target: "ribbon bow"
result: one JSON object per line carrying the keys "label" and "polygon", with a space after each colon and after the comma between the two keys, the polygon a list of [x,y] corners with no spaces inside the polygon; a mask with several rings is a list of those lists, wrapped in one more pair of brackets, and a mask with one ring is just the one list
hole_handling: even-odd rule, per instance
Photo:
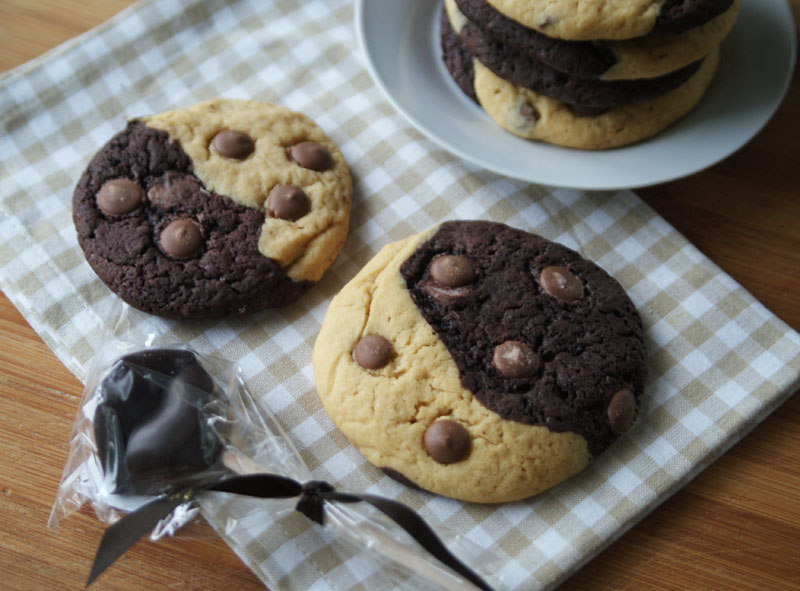
{"label": "ribbon bow", "polygon": [[483,591],[493,591],[491,587],[450,552],[423,519],[414,511],[402,503],[374,495],[338,492],[329,483],[322,481],[312,481],[301,483],[290,478],[272,474],[253,474],[227,478],[208,485],[181,491],[158,498],[128,514],[106,529],[96,554],[86,585],[90,584],[129,548],[179,505],[192,499],[203,491],[214,491],[231,493],[260,498],[300,498],[294,508],[316,523],[324,526],[324,506],[326,502],[352,503],[365,502],[379,510],[400,526],[434,557]]}

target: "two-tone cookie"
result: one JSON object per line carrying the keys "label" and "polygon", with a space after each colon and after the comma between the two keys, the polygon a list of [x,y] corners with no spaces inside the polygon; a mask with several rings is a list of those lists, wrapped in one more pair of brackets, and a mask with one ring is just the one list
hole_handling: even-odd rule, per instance
{"label": "two-tone cookie", "polygon": [[499,13],[547,36],[568,40],[629,39],[653,33],[680,33],[705,24],[729,8],[732,0],[580,0],[552,0],[542,1],[520,0],[485,0]]}
{"label": "two-tone cookie", "polygon": [[[450,74],[458,84],[495,122],[508,131],[521,137],[579,149],[607,149],[631,144],[656,135],[694,108],[709,87],[718,66],[719,58],[717,49],[698,64],[656,80],[609,81],[583,80],[559,74],[542,65],[532,66],[519,59],[521,66],[517,67],[514,60],[505,61],[486,48],[484,58],[495,67],[494,71],[479,59],[467,60],[472,54],[456,27],[469,38],[474,28],[469,22],[443,10],[441,18],[441,37],[444,60]],[[508,80],[509,77],[526,85],[518,85]],[[473,47],[479,47],[479,41],[474,40]],[[469,67],[456,68],[468,63]]]}
{"label": "two-tone cookie", "polygon": [[552,98],[566,105],[577,115],[596,115],[621,106],[644,102],[664,95],[683,84],[696,73],[700,66],[700,62],[695,62],[680,69],[654,78],[640,78],[625,80],[603,80],[582,78],[556,70],[543,62],[530,59],[527,54],[497,40],[472,22],[466,22],[459,32],[459,37],[472,57],[500,78],[512,84]]}
{"label": "two-tone cookie", "polygon": [[80,244],[91,267],[109,288],[136,308],[166,317],[199,317],[229,313],[244,313],[291,303],[321,277],[340,251],[348,231],[352,186],[347,164],[334,142],[308,117],[280,106],[254,101],[215,99],[191,107],[133,120],[98,152],[81,177],[73,194],[73,217]]}
{"label": "two-tone cookie", "polygon": [[581,470],[633,424],[645,379],[645,349],[640,318],[621,286],[602,269],[569,249],[535,235],[497,223],[477,222],[446,222],[430,230],[384,247],[332,300],[314,348],[313,366],[317,391],[330,418],[367,460],[396,478],[435,493],[473,502],[494,503],[524,498],[547,489]]}
{"label": "two-tone cookie", "polygon": [[643,36],[624,40],[605,40],[601,39],[573,41],[551,37],[509,18],[497,10],[486,0],[447,0],[451,12],[458,11],[470,22],[479,27],[496,41],[558,71],[580,78],[595,78],[601,80],[625,80],[643,78],[655,78],[676,71],[707,56],[729,33],[738,15],[741,0],[728,0],[727,4],[715,4],[713,9],[722,11],[701,24],[680,32],[666,32],[658,29]]}

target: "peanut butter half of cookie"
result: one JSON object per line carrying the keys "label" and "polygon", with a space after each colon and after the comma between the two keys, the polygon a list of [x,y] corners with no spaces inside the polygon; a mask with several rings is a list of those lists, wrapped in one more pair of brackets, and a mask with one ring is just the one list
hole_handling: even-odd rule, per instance
{"label": "peanut butter half of cookie", "polygon": [[348,166],[334,142],[309,117],[277,105],[249,100],[215,99],[185,108],[133,120],[96,154],[81,177],[73,194],[73,217],[80,244],[91,267],[108,287],[136,308],[166,317],[197,317],[246,312],[285,305],[295,300],[323,275],[343,246],[348,231],[352,186]]}
{"label": "peanut butter half of cookie", "polygon": [[313,366],[317,391],[331,419],[368,461],[400,481],[437,494],[478,503],[508,502],[535,495],[574,475],[634,425],[644,387],[646,354],[641,322],[635,308],[620,284],[599,267],[571,250],[536,235],[493,222],[452,221],[384,247],[332,300],[314,348]]}

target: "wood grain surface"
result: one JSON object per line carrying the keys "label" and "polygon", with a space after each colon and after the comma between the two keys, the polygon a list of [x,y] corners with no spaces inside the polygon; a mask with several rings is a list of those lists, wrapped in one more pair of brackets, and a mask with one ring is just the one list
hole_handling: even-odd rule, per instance
{"label": "wood grain surface", "polygon": [[[678,590],[800,590],[800,396],[795,395],[736,446],[562,585],[561,591]],[[82,589],[103,527],[88,510],[65,520],[57,530],[45,528],[65,459],[66,442],[83,387],[58,361],[4,295],[0,297],[0,574],[0,589],[19,590]],[[796,75],[784,104],[766,128],[749,144],[724,161],[689,178],[637,191],[639,195],[700,249],[792,327],[800,330],[800,83]],[[223,542],[206,528],[195,527],[189,539],[139,543],[91,587],[100,590],[256,590],[264,587]],[[127,0],[0,0],[0,68],[5,71],[96,25],[132,3]],[[790,0],[797,25],[800,0]]]}

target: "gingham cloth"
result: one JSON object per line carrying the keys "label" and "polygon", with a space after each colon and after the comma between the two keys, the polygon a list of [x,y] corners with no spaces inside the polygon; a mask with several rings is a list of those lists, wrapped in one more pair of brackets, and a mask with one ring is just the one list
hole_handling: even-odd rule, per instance
{"label": "gingham cloth", "polygon": [[[353,172],[355,190],[350,235],[343,251],[321,282],[293,306],[248,317],[201,323],[162,322],[165,334],[238,363],[248,384],[283,425],[316,479],[327,480],[342,490],[365,491],[404,501],[424,517],[497,556],[497,574],[490,579],[500,589],[549,589],[579,567],[715,459],[800,386],[800,338],[630,192],[597,193],[550,189],[504,178],[458,160],[418,133],[389,105],[366,70],[355,37],[352,4],[346,0],[264,1],[161,0],[136,4],[111,21],[2,78],[0,87],[1,137],[0,286],[47,344],[75,375],[83,380],[115,298],[91,271],[77,244],[70,211],[71,190],[91,156],[131,117],[168,110],[218,96],[252,98],[278,103],[310,115],[339,145]],[[385,243],[408,236],[444,219],[490,219],[533,231],[577,249],[617,277],[642,313],[649,352],[649,379],[638,425],[581,474],[534,499],[500,506],[471,505],[410,490],[383,476],[349,445],[327,417],[315,393],[310,362],[313,344],[330,298]],[[394,589],[386,570],[364,559],[303,517],[274,519],[241,500],[208,503],[206,517],[255,573],[274,589]]]}

